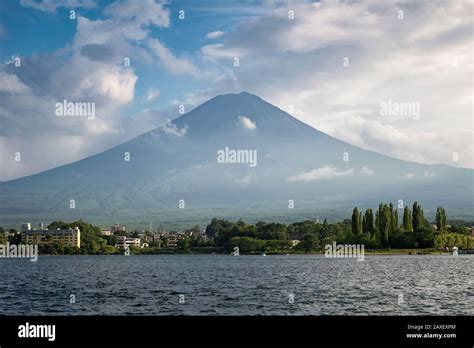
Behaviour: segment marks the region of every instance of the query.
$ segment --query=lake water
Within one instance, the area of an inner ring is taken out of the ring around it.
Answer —
[[[40,256],[36,263],[26,259],[0,259],[0,314],[40,315],[44,314],[91,315],[324,315],[474,315],[474,255],[398,256],[366,256],[364,261],[359,262],[354,259],[333,259],[322,256],[296,255],[284,256],[164,255],[142,256]],[[72,294],[76,303],[70,303]]]

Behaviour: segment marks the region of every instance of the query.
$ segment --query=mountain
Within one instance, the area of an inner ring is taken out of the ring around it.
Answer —
[[[403,202],[411,205],[415,199],[426,209],[428,217],[438,205],[443,205],[451,217],[473,217],[473,170],[439,165],[425,165],[399,160],[359,148],[334,138],[309,126],[254,95],[245,92],[217,96],[184,115],[165,125],[106,151],[79,161],[40,173],[0,184],[0,225],[17,224],[25,221],[46,222],[57,219],[68,220],[81,218],[105,226],[118,222],[139,227],[146,226],[151,222],[156,226],[176,227],[208,222],[214,216],[232,218],[290,220],[313,218],[335,218],[348,217],[353,206],[374,207],[381,201]],[[239,153],[242,163],[219,163],[232,161],[232,150],[244,150]],[[289,209],[289,200],[294,200],[294,208]],[[69,207],[72,199],[76,207]]]

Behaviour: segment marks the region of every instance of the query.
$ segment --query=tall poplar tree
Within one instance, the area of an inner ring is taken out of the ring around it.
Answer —
[[[397,211],[394,207],[392,203],[390,202],[389,206],[390,216],[390,233],[394,233],[398,226],[398,220]]]
[[[413,207],[412,214],[412,218],[413,228],[414,232],[418,232],[424,225],[424,216],[423,211],[420,205],[416,202],[414,202]]]
[[[361,228],[360,215],[357,207],[356,206],[353,210],[351,221],[352,233],[355,235],[359,235],[361,231]]]
[[[405,206],[404,208],[403,217],[403,229],[406,231],[413,231],[412,215],[411,211],[409,207]]]
[[[436,222],[437,230],[440,232],[445,232],[446,230],[446,215],[445,210],[443,207],[439,206],[438,208],[437,206],[436,218]]]
[[[374,221],[374,217],[372,209],[370,209],[370,208],[366,210],[364,218],[365,218],[365,228],[364,232],[372,237],[374,236],[375,230]]]
[[[379,206],[378,217],[378,223],[379,227],[378,228],[379,238],[380,242],[383,247],[387,247],[388,245],[389,236],[391,227],[391,214],[389,206],[385,204],[380,204]]]

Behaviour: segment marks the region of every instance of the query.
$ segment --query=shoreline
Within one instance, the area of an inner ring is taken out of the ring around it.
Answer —
[[[398,256],[414,255],[418,256],[431,255],[452,255],[452,252],[442,251],[444,250],[422,249],[396,249],[388,250],[383,249],[379,250],[365,250],[365,256],[379,256],[383,255]],[[166,252],[148,253],[132,253],[129,255],[125,255],[122,253],[100,254],[40,254],[37,256],[143,256],[166,255],[186,255],[190,256],[195,255],[203,255],[226,256],[233,256],[232,254],[222,253],[214,253],[172,252],[164,251]],[[325,252],[301,253],[267,252],[265,256],[291,256],[295,255],[304,256],[324,256]],[[264,256],[259,253],[242,253],[238,256]],[[467,255],[471,253],[460,252],[459,254]]]

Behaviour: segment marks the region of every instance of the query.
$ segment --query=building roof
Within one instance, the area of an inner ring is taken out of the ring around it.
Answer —
[[[52,235],[57,234],[70,234],[74,232],[80,232],[79,229],[55,229],[57,230],[52,229],[52,230],[45,229],[43,230],[30,230],[22,231],[23,234],[32,235],[39,235],[48,234]]]

